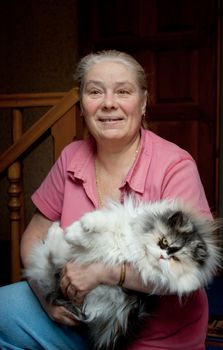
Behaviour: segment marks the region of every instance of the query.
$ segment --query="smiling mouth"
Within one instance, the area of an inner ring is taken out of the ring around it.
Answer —
[[[99,118],[98,120],[101,122],[114,122],[121,121],[124,119],[122,118],[117,118],[119,117],[115,118],[111,118],[107,117],[109,118]]]

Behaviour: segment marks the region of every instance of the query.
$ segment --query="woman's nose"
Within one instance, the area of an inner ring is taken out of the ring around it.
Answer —
[[[108,93],[109,94],[105,94],[104,97],[103,101],[102,106],[104,109],[112,109],[117,107],[117,102],[114,94]]]

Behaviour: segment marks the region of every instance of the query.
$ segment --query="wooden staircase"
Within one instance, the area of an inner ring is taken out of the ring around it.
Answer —
[[[24,196],[22,183],[23,173],[22,155],[33,146],[35,147],[35,142],[40,139],[43,134],[49,130],[53,138],[54,150],[54,155],[53,159],[56,160],[64,146],[73,140],[82,138],[83,134],[84,126],[82,121],[79,117],[79,99],[78,90],[74,88],[66,93],[49,93],[27,94],[0,95],[0,108],[10,108],[12,120],[12,144],[4,153],[0,155],[0,173],[7,170],[9,185],[8,192],[9,198],[8,202],[10,226],[11,258],[11,282],[15,282],[21,280],[20,248],[19,250],[21,236],[24,229]],[[22,132],[23,122],[23,113],[24,109],[32,107],[46,107],[50,107],[48,111],[24,133]]]

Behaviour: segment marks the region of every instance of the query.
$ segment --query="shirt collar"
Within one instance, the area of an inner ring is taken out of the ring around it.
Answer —
[[[85,140],[83,140],[80,144],[79,148],[76,151],[71,161],[68,165],[67,171],[68,173],[71,177],[79,179],[85,182],[87,178],[89,173],[89,167],[94,170],[94,161],[95,143],[94,139],[91,135]]]
[[[123,182],[122,188],[128,185],[134,192],[143,193],[145,188],[146,180],[151,160],[152,148],[152,144],[151,137],[147,137],[145,129],[141,128],[141,135],[140,148],[134,163]],[[92,172],[94,168],[94,162],[95,142],[94,138],[90,136],[81,143],[74,156],[68,166],[67,171],[71,177],[85,181]]]

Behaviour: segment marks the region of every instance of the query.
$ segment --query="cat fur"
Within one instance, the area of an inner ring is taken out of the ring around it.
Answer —
[[[32,251],[30,258],[30,267],[24,270],[24,276],[36,281],[44,296],[54,304],[63,305],[73,312],[76,318],[87,325],[93,349],[102,350],[109,349],[118,349],[122,339],[126,339],[131,336],[144,319],[152,313],[152,300],[151,296],[159,293],[176,294],[181,297],[207,285],[212,279],[221,263],[221,256],[215,232],[219,225],[218,220],[208,220],[180,201],[176,200],[163,200],[155,202],[141,202],[128,195],[122,204],[112,201],[104,208],[87,213],[78,221],[74,222],[64,230],[61,229],[59,222],[55,222],[50,228],[44,242],[39,242]],[[125,262],[131,264],[138,272],[144,284],[150,286],[149,294],[140,293],[127,290],[118,286],[99,285],[86,296],[82,307],[76,305],[72,302],[64,299],[59,288],[60,271],[69,260],[74,260],[81,264],[89,264],[93,262],[100,262],[111,267]]]

